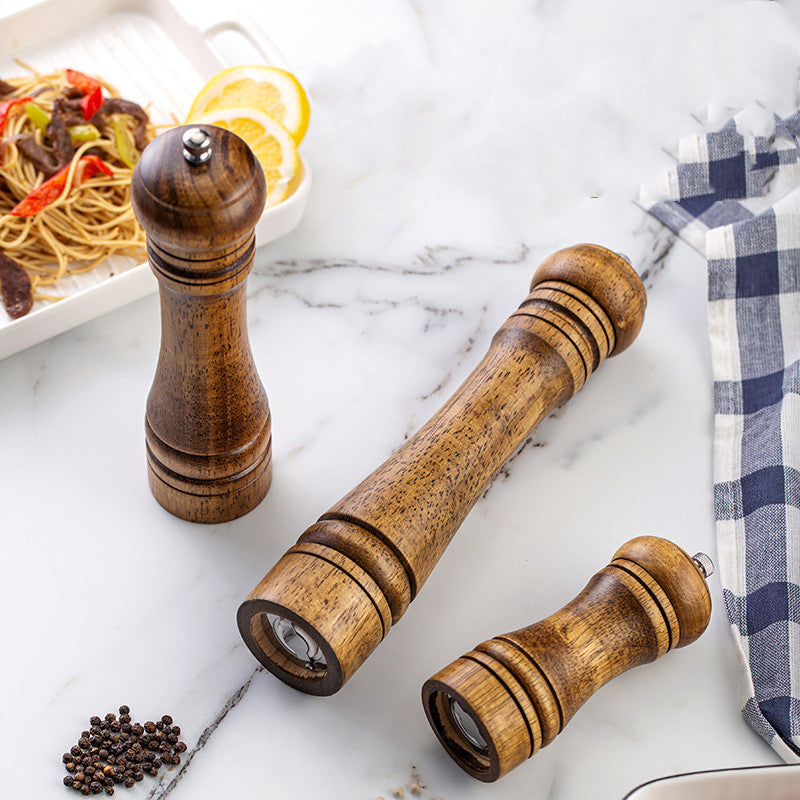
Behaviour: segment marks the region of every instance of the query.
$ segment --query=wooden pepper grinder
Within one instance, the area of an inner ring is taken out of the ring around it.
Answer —
[[[132,178],[132,202],[137,218],[147,234],[148,258],[160,287],[162,336],[159,360],[147,404],[145,421],[149,483],[156,500],[174,515],[194,522],[213,523],[234,519],[253,509],[265,496],[271,480],[271,424],[267,397],[251,355],[246,319],[246,278],[253,265],[254,227],[264,207],[266,193],[264,172],[245,143],[238,136],[214,126],[173,128],[157,137],[143,153]]]
[[[628,542],[616,552],[611,563],[593,576],[584,590],[560,611],[533,625],[484,642],[431,677],[422,687],[423,705],[432,728],[449,755],[470,775],[485,782],[495,781],[550,743],[587,699],[604,684],[630,668],[657,659],[674,648],[691,644],[703,633],[710,619],[711,599],[705,580],[714,570],[710,558],[701,552],[690,558],[680,547],[664,539],[644,535]]]
[[[311,694],[328,695],[340,689],[405,612],[460,525],[497,471],[552,408],[571,397],[608,355],[620,353],[635,339],[643,321],[646,299],[641,280],[625,258],[597,245],[580,245],[555,253],[537,269],[528,297],[496,333],[488,353],[447,403],[409,440],[383,464],[310,527],[255,588],[238,610],[238,625],[245,642],[260,662],[287,684]]]

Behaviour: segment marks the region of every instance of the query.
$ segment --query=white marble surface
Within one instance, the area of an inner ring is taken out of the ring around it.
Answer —
[[[173,713],[190,748],[183,765],[122,795],[135,798],[376,798],[418,779],[425,799],[531,798],[618,800],[639,783],[668,773],[775,762],[777,758],[740,720],[738,670],[716,575],[711,581],[714,609],[709,631],[694,645],[616,679],[593,698],[552,745],[496,785],[478,784],[459,770],[432,737],[418,699],[423,679],[480,641],[547,615],[572,597],[625,539],[648,531],[713,555],[711,374],[706,329],[704,260],[651,222],[632,204],[639,182],[652,182],[670,162],[662,147],[696,129],[705,107],[736,108],[756,101],[783,114],[795,106],[800,35],[791,9],[774,2],[580,0],[483,3],[454,0],[325,3],[311,0],[242,1],[310,88],[314,112],[304,151],[316,174],[308,211],[297,231],[258,253],[249,306],[252,347],[271,402],[274,430],[274,483],[264,503],[236,523],[203,527],[173,519],[151,499],[144,472],[143,415],[159,344],[158,308],[154,295],[0,362],[2,689],[3,797],[65,798],[60,757],[90,716],[128,702],[138,718]],[[325,700],[298,694],[259,668],[237,634],[234,617],[238,603],[300,533],[432,414],[483,354],[494,331],[521,299],[535,267],[550,251],[591,240],[628,254],[646,276],[650,304],[642,334],[628,352],[604,365],[578,396],[544,423],[475,507],[409,612],[341,693]],[[213,15],[213,2],[186,2],[202,19]],[[4,13],[25,4],[4,0]]]

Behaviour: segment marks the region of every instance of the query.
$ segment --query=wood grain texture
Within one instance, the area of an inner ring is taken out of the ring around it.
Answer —
[[[132,200],[138,220],[147,233],[149,263],[159,282],[161,310],[161,346],[155,376],[147,403],[145,427],[149,482],[156,500],[172,514],[194,522],[213,523],[233,519],[247,513],[263,499],[271,480],[271,423],[267,397],[251,355],[246,318],[246,278],[253,265],[255,225],[263,209],[266,191],[263,171],[243,140],[214,126],[203,126],[212,137],[210,160],[202,164],[189,164],[183,156],[182,135],[187,128],[175,128],[161,135],[145,150],[132,178]]]
[[[422,698],[427,717],[441,743],[462,768],[481,781],[494,781],[524,761],[541,747],[549,744],[594,692],[625,670],[657,659],[674,648],[692,643],[705,629],[710,619],[711,601],[706,582],[694,560],[675,544],[661,538],[646,536],[631,540],[618,550],[609,564],[594,575],[581,593],[559,611],[536,624],[486,641],[433,676],[423,685]],[[486,746],[477,748],[467,740],[454,720],[449,698],[455,698],[474,720]]]
[[[597,245],[581,245],[556,253],[538,269],[528,297],[498,330],[486,355],[443,407],[410,439],[384,463],[329,510],[299,538],[298,546],[316,544],[315,558],[335,563],[337,555],[345,555],[364,572],[383,597],[379,601],[354,573],[313,598],[297,582],[286,587],[280,563],[253,591],[239,609],[239,630],[256,657],[283,680],[303,690],[319,694],[336,692],[385,634],[375,636],[367,650],[360,646],[358,659],[341,648],[329,647],[337,679],[306,681],[304,675],[275,664],[275,648],[264,649],[252,634],[253,617],[280,607],[303,619],[321,647],[327,636],[319,626],[325,611],[317,606],[326,602],[356,606],[369,599],[376,619],[381,616],[376,606],[387,603],[393,623],[399,620],[428,577],[470,509],[499,469],[547,414],[578,391],[606,357],[627,346],[642,324],[646,300],[642,283],[630,265],[618,255]],[[359,624],[357,616],[347,624]]]

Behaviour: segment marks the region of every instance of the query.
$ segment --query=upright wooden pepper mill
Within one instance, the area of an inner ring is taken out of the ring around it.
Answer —
[[[437,673],[422,686],[422,702],[430,724],[449,755],[470,775],[485,782],[495,781],[550,743],[588,698],[603,685],[630,668],[655,660],[670,650],[693,643],[707,627],[711,610],[710,594],[704,579],[714,571],[712,561],[702,552],[690,558],[680,547],[664,539],[647,536],[630,540],[616,552],[610,564],[594,575],[582,592],[561,610],[533,625],[484,642]]]
[[[559,251],[544,262],[534,276],[530,294],[494,336],[489,352],[445,405],[390,458],[309,528],[248,596],[238,611],[239,629],[248,647],[269,670],[293,687],[312,694],[331,695],[347,681],[408,608],[461,523],[494,475],[537,425],[555,406],[571,397],[608,355],[621,352],[635,339],[643,321],[646,299],[642,282],[626,259],[597,245],[582,245]]]
[[[251,355],[246,319],[246,278],[253,264],[254,227],[263,210],[266,194],[264,172],[245,143],[238,136],[214,126],[173,128],[156,138],[143,153],[132,178],[132,203],[139,222],[146,231],[149,263],[160,284],[162,337],[158,363],[146,410],[146,436],[149,483],[156,500],[174,515],[195,522],[214,523],[234,519],[253,509],[267,493],[271,477],[271,424],[267,397]]]

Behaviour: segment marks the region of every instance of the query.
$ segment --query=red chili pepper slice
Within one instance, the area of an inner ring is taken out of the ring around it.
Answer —
[[[77,88],[85,94],[89,94],[101,85],[98,80],[76,70],[66,69],[66,78],[69,83]]]
[[[29,217],[34,215],[45,208],[60,197],[65,187],[70,166],[67,165],[49,179],[31,192],[8,213],[20,217]],[[113,171],[96,155],[87,155],[80,158],[79,170],[83,166],[76,183],[79,183],[90,178],[98,172],[102,172],[109,176],[113,176]]]
[[[10,112],[13,107],[17,105],[32,102],[32,97],[28,96],[27,97],[15,98],[11,98],[0,102],[0,134],[2,132]]]
[[[81,162],[84,163],[83,171],[80,178],[81,182],[90,178],[100,171],[110,177],[114,175],[113,170],[103,161],[97,155],[86,155],[81,158]]]
[[[95,90],[83,97],[81,101],[81,108],[84,120],[89,121],[103,104],[103,100],[101,88],[99,85]]]
[[[102,86],[99,81],[76,70],[66,69],[66,75],[67,81],[72,85],[79,89],[84,95],[81,101],[81,108],[84,119],[88,121],[99,109],[103,105],[102,90]]]

